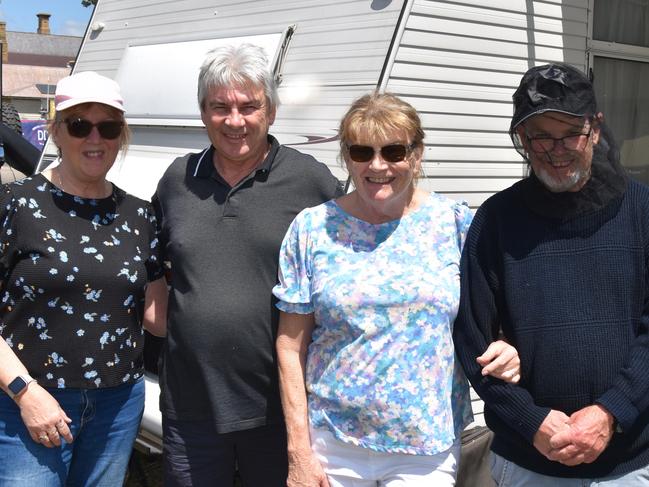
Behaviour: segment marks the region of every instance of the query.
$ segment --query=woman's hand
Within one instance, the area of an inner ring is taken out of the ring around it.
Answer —
[[[35,382],[31,382],[25,391],[14,399],[20,409],[23,421],[28,430],[33,441],[49,448],[61,445],[61,437],[68,443],[72,443],[73,439],[68,424],[72,421],[61,408],[58,402],[49,392]]]
[[[276,344],[281,398],[287,429],[287,437],[289,468],[287,480],[287,487],[330,487],[325,473],[320,463],[312,451],[309,430],[307,412],[307,400],[305,380],[307,349],[310,342],[315,323],[313,314],[304,314],[288,313],[281,311]]]
[[[327,477],[321,465],[311,450],[300,453],[289,453],[289,471],[287,481],[287,487],[330,487]]]
[[[482,376],[488,375],[514,384],[520,382],[520,359],[517,351],[513,346],[502,340],[498,340],[491,343],[483,354],[475,359],[482,367]]]

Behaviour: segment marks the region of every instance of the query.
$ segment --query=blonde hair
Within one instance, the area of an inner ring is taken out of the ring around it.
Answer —
[[[362,136],[372,139],[385,139],[390,133],[399,132],[407,134],[410,144],[415,148],[423,147],[424,132],[421,125],[421,120],[413,106],[390,93],[385,93],[373,92],[373,93],[365,95],[354,101],[340,123],[339,130],[341,153],[345,153],[348,146]]]

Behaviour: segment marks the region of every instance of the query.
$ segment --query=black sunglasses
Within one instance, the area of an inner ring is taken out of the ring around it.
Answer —
[[[381,147],[379,151],[382,159],[389,163],[397,163],[403,161],[407,155],[415,146],[415,144],[406,145],[402,144],[392,144]],[[366,163],[372,160],[375,155],[375,149],[371,146],[353,144],[346,146],[351,160],[358,163]]]
[[[105,139],[112,140],[116,139],[122,134],[123,122],[113,120],[103,121],[96,124],[84,119],[77,118],[63,120],[67,127],[68,132],[72,137],[79,138],[84,138],[90,135],[94,126],[96,127],[101,137]]]

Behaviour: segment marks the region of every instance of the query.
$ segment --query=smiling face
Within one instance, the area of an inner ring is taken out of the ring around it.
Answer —
[[[63,121],[69,118],[80,118],[95,124],[105,121],[122,121],[123,117],[120,111],[106,105],[95,103],[76,106],[57,114],[58,121],[52,125],[52,137],[61,154],[61,168],[65,170],[66,176],[78,184],[94,184],[103,181],[107,173],[114,163],[121,146],[125,139],[121,136],[115,139],[105,139],[99,134],[97,127],[93,127],[90,133],[85,137],[78,138],[69,134],[67,126]]]
[[[356,162],[351,159],[348,150],[343,152],[346,165],[354,183],[358,209],[362,216],[368,221],[373,221],[377,215],[402,215],[410,202],[415,189],[415,182],[420,170],[422,153],[420,146],[408,151],[405,159],[398,162],[388,162],[383,159],[380,152],[381,147],[396,144],[410,145],[411,141],[405,132],[398,132],[394,131],[373,138],[366,135],[360,134],[348,144],[370,146],[374,148],[374,154],[370,162]]]
[[[556,112],[547,112],[533,117],[517,128],[518,133],[528,157],[534,173],[549,191],[556,192],[575,192],[581,190],[590,177],[593,153],[593,148],[599,141],[600,129],[589,120]],[[541,151],[538,143],[533,143],[529,139],[556,139],[568,137],[567,142],[545,140],[547,149]]]
[[[210,89],[204,101],[201,111],[201,118],[206,127],[211,142],[215,149],[218,160],[220,164],[240,167],[249,165],[254,166],[262,161],[268,148],[267,136],[270,125],[274,122],[275,112],[269,109],[263,88],[259,86],[243,86],[241,87],[215,87]]]

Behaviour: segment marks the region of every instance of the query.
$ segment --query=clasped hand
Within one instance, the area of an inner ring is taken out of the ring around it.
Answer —
[[[569,416],[560,411],[552,410],[542,423],[534,438],[534,446],[545,456],[550,460],[557,461],[568,466],[573,466],[583,463],[593,463],[608,445],[613,434],[613,416],[600,405],[591,405],[577,411]]]

